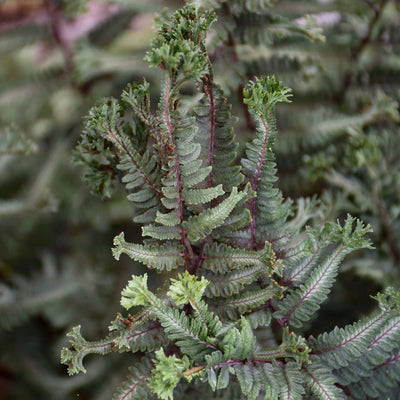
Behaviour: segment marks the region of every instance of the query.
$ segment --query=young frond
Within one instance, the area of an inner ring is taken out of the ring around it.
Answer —
[[[154,118],[152,118],[150,110],[150,85],[145,79],[144,82],[139,84],[137,83],[129,84],[123,92],[121,96],[121,101],[129,105],[134,113],[142,122],[147,128],[150,136],[155,134]]]
[[[160,349],[155,352],[156,359],[155,360],[155,367],[149,380],[149,387],[157,394],[160,399],[167,400],[173,400],[173,392],[180,379],[184,377],[184,372],[189,369],[190,365],[189,359],[185,356],[181,359],[178,358],[174,355],[170,356],[166,356],[163,349]]]
[[[200,301],[209,282],[203,276],[199,281],[195,275],[191,275],[186,270],[185,273],[178,275],[178,279],[170,279],[171,286],[167,294],[178,306],[185,304],[191,304],[192,306],[198,304]]]
[[[309,354],[311,350],[308,346],[305,339],[301,336],[297,336],[294,332],[290,332],[287,327],[283,329],[282,336],[282,341],[280,345],[272,348],[266,349],[261,349],[257,352],[256,357],[257,360],[268,361],[289,359],[288,358],[295,360],[300,365],[310,363]]]
[[[142,277],[132,277],[127,286],[122,292],[122,297],[121,304],[126,308],[130,308],[137,305],[143,305],[151,307],[152,312],[157,318],[164,329],[169,339],[175,342],[181,349],[186,354],[194,359],[199,359],[216,346],[212,344],[214,340],[208,336],[208,327],[202,319],[192,319],[178,309],[171,309],[147,288],[147,274]],[[178,282],[184,280],[186,275],[181,275]],[[171,292],[172,296],[175,297],[176,290]]]
[[[223,337],[219,345],[225,358],[227,359],[248,360],[252,359],[257,351],[257,341],[251,326],[248,320],[243,315],[240,319],[240,323],[238,327],[234,327],[228,330]]]
[[[290,203],[284,202],[281,192],[272,185],[276,180],[276,169],[272,148],[276,134],[275,120],[273,110],[276,103],[281,102],[289,102],[290,90],[283,86],[274,77],[252,80],[243,91],[244,103],[248,105],[251,114],[255,120],[257,125],[256,136],[252,142],[247,144],[246,157],[241,160],[244,173],[251,183],[252,189],[258,196],[250,201],[250,210],[252,219],[251,226],[251,240],[255,249],[262,238],[272,241],[283,234],[275,232],[271,236],[271,231],[281,230],[291,211]],[[279,242],[274,245],[279,246]]]

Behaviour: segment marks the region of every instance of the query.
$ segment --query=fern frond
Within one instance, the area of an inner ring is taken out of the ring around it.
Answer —
[[[392,353],[385,361],[375,367],[368,376],[364,377],[357,382],[350,384],[347,388],[354,398],[359,399],[365,399],[388,398],[384,395],[394,388],[398,388],[400,384],[400,354],[398,349],[397,351]]]
[[[205,294],[208,297],[229,297],[240,292],[246,285],[248,285],[257,280],[258,277],[268,274],[263,265],[258,267],[251,267],[245,268],[222,275],[212,274],[210,273],[205,275],[207,280],[209,281]]]
[[[257,251],[236,248],[223,244],[214,243],[204,245],[203,254],[203,262],[202,267],[216,273],[225,273],[232,270],[250,266],[254,266],[263,268],[270,273],[273,272],[275,265],[275,255],[269,243],[266,243],[264,249]]]
[[[74,349],[63,348],[61,354],[61,363],[68,365],[68,374],[71,375],[81,372],[87,373],[83,365],[83,360],[87,354],[106,354],[111,352],[114,344],[107,339],[94,343],[90,343],[82,336],[80,331],[81,327],[77,326],[66,335],[71,337],[70,343]]]
[[[208,74],[203,77],[201,84],[201,90],[203,95],[198,104],[192,111],[195,117],[198,128],[197,138],[202,147],[202,152],[201,156],[205,165],[212,168],[208,184],[215,186],[222,184],[225,191],[230,192],[234,186],[239,186],[244,180],[239,168],[233,164],[237,154],[238,143],[234,141],[233,125],[235,120],[231,115],[231,107],[224,96],[220,87],[212,81],[212,77]]]
[[[144,357],[138,362],[133,366],[129,367],[129,371],[128,375],[126,379],[122,384],[116,391],[113,396],[112,400],[144,400],[151,399],[153,396],[152,392],[148,385],[148,381],[151,376],[153,367],[153,362],[148,356]]]
[[[261,377],[259,369],[254,365],[244,364],[234,365],[233,367],[236,376],[239,382],[241,390],[248,400],[256,400],[261,390]]]
[[[290,361],[286,363],[275,362],[271,364],[265,362],[262,366],[262,370],[264,375],[264,379],[266,383],[266,395],[272,395],[271,399],[297,400],[303,398],[303,394],[305,393],[303,376],[302,376],[299,365],[294,362]]]
[[[195,360],[200,359],[212,349],[216,347],[210,342],[214,341],[208,337],[208,330],[201,320],[195,319],[189,319],[185,313],[177,309],[171,309],[162,302],[151,292],[147,288],[147,274],[142,277],[133,277],[124,290],[123,289],[121,303],[126,309],[136,305],[146,305],[151,307],[153,313],[159,320],[170,340],[176,341],[176,343],[184,353],[191,357]]]
[[[250,210],[252,219],[251,226],[251,241],[255,249],[262,238],[267,238],[270,242],[277,237],[270,237],[272,231],[282,227],[290,212],[290,204],[283,202],[282,193],[272,185],[276,180],[276,170],[272,148],[276,134],[275,121],[273,115],[273,108],[277,102],[289,102],[290,90],[284,87],[272,77],[251,81],[243,91],[244,103],[248,105],[250,112],[257,124],[256,137],[251,143],[247,144],[246,157],[241,160],[245,175],[251,183],[252,189],[258,196],[250,201]],[[279,246],[278,242],[273,245]]]
[[[317,399],[324,400],[345,400],[346,397],[343,391],[335,385],[336,383],[335,379],[328,369],[319,363],[313,363],[312,365],[302,368],[303,375],[308,386]]]
[[[90,354],[99,354],[104,355],[115,351],[124,352],[129,351],[133,353],[140,351],[152,351],[162,345],[165,345],[168,341],[164,334],[160,330],[160,325],[152,321],[146,322],[145,318],[136,320],[126,320],[125,324],[121,318],[117,318],[110,327],[111,333],[106,338],[96,341],[88,341],[84,339],[80,331],[80,326],[76,326],[66,335],[70,337],[71,348],[63,348],[61,355],[61,362],[67,365],[69,376],[81,372],[87,373],[82,361]]]
[[[150,268],[155,268],[159,270],[165,270],[169,271],[178,267],[184,264],[183,256],[183,248],[179,245],[167,245],[161,246],[155,245],[149,246],[126,242],[124,236],[123,232],[114,238],[113,256],[118,260],[121,254],[125,253],[131,258],[146,265]]]
[[[133,139],[124,131],[124,127],[117,122],[120,118],[121,107],[115,101],[111,101],[109,108],[104,105],[101,109],[93,110],[88,121],[88,125],[95,129],[99,130],[103,129],[102,133],[106,139],[113,143],[120,154],[120,159],[117,168],[124,171],[125,175],[123,181],[130,191],[136,190],[127,198],[132,201],[140,203],[150,200],[152,196],[160,197],[161,193],[156,182],[157,170],[156,171],[157,159],[146,151],[142,155],[137,151],[134,144],[140,141],[146,141],[147,137],[142,139],[143,132],[139,132],[139,124],[132,127],[134,133]],[[135,199],[134,195],[147,190],[145,198],[139,199]],[[129,128],[125,127],[125,130]]]
[[[336,228],[331,225],[326,225],[322,230],[306,228],[306,237],[304,240],[300,235],[295,239],[300,242],[295,245],[288,243],[289,249],[285,251],[285,267],[283,271],[284,279],[285,284],[290,285],[298,286],[306,281],[307,277],[318,263],[322,262],[328,246],[336,245],[340,239],[339,239],[342,229],[338,224]],[[351,218],[346,222],[348,230],[353,220]],[[364,233],[368,232],[370,228],[366,226]],[[364,244],[368,247],[371,246]]]
[[[300,327],[304,321],[308,320],[312,314],[319,309],[321,303],[325,300],[336,277],[339,264],[344,257],[344,251],[342,247],[339,247],[319,266],[314,270],[308,280],[296,290],[288,294],[278,305],[278,311],[273,315],[280,319],[285,323],[289,323],[296,327]]]
[[[312,357],[320,360],[326,365],[333,369],[344,367],[351,361],[355,360],[367,351],[373,340],[385,324],[388,318],[388,312],[384,311],[373,317],[358,322],[341,329],[336,327],[332,332],[321,334],[316,340],[311,337],[312,349],[313,347]]]
[[[228,330],[223,337],[219,345],[226,359],[248,360],[252,359],[257,351],[258,346],[256,338],[249,322],[246,317],[241,316],[238,328],[234,327]]]
[[[222,185],[218,185],[218,186],[210,188],[198,189],[183,189],[182,195],[186,204],[193,205],[197,205],[206,203],[211,201],[225,194],[224,190],[222,189]]]
[[[257,360],[268,361],[291,358],[301,365],[310,363],[309,358],[309,354],[311,350],[308,346],[305,339],[303,337],[295,335],[294,332],[289,332],[287,327],[283,329],[282,336],[282,341],[280,345],[272,348],[266,349],[261,349],[257,352],[256,357]]]
[[[174,156],[169,162],[167,168],[168,172],[162,180],[163,187],[162,190],[163,195],[162,202],[165,208],[172,211],[165,215],[158,214],[157,221],[178,231],[172,238],[181,238],[181,242],[185,242],[186,232],[181,228],[184,218],[184,204],[201,205],[214,199],[224,193],[221,187],[204,189],[206,188],[197,189],[195,188],[202,180],[207,178],[211,170],[208,168],[199,168],[198,158],[200,154],[200,145],[194,142],[196,130],[191,119],[184,119],[175,125],[172,125],[173,121],[169,116],[168,94],[163,106],[164,112],[162,113],[168,132],[168,139],[176,152]],[[159,227],[154,227],[155,232]],[[145,234],[149,234],[148,228]],[[159,229],[166,229],[161,227]]]
[[[335,227],[326,225],[324,229],[331,231],[332,239],[340,243],[311,273],[304,283],[292,291],[277,305],[278,311],[274,313],[275,317],[281,319],[282,322],[298,327],[312,315],[315,311],[319,309],[320,305],[326,298],[335,279],[340,263],[346,254],[358,248],[366,248],[370,247],[370,242],[362,237],[371,230],[369,226],[365,226],[359,221],[357,221],[353,232],[354,218],[348,216],[343,226],[339,224]]]
[[[186,221],[184,221],[183,226],[187,232],[187,236],[191,242],[196,242],[211,234],[214,229],[222,225],[226,219],[231,213],[237,204],[248,195],[245,191],[238,192],[234,186],[230,195],[218,205],[212,208],[204,210],[199,214],[191,217]]]
[[[142,123],[146,126],[148,134],[152,137],[156,128],[154,119],[151,114],[150,107],[150,86],[148,82],[144,79],[143,83],[129,84],[122,93],[121,97],[121,101],[127,104],[129,104],[134,114],[139,118]]]
[[[201,150],[200,144],[194,141],[197,130],[193,118],[183,116],[175,109],[174,100],[177,95],[177,90],[182,83],[194,76],[183,73],[182,81],[178,84],[179,78],[174,76],[174,72],[177,67],[176,61],[169,59],[160,58],[159,62],[165,62],[166,77],[159,105],[159,122],[162,129],[160,138],[165,142],[160,151],[170,155],[169,160],[164,166],[164,176],[161,180],[163,197],[161,201],[165,208],[174,211],[163,215],[159,215],[158,221],[164,220],[163,223],[168,226],[170,231],[175,228],[175,232],[171,236],[157,235],[157,230],[166,228],[154,226],[152,231],[146,230],[145,234],[149,234],[155,238],[180,238],[183,245],[186,241],[187,235],[183,226],[185,201],[190,204],[204,207],[204,203],[210,201],[223,194],[222,187],[216,188],[196,188],[196,185],[201,183],[202,179],[206,179],[211,172],[211,168],[199,168],[199,157]],[[200,72],[204,68],[206,60],[204,56],[196,62]],[[185,52],[194,50],[184,48],[182,53],[177,58],[184,57],[186,63]],[[151,58],[162,56],[153,54]],[[178,75],[183,72],[178,67]],[[167,57],[166,53],[161,57]]]
[[[226,299],[219,301],[217,305],[219,309],[220,308],[230,314],[231,310],[237,310],[241,314],[248,312],[255,308],[264,304],[269,300],[273,298],[281,298],[283,294],[283,288],[276,283],[273,279],[272,282],[266,287],[262,289],[258,290],[246,290],[241,294],[232,296]]]
[[[398,350],[398,340],[400,333],[400,319],[399,308],[400,304],[398,304],[399,292],[395,292],[391,289],[387,289],[385,293],[379,294],[375,297],[379,300],[381,311],[375,318],[368,320],[370,323],[366,325],[364,329],[372,331],[373,335],[369,339],[361,356],[355,358],[347,365],[343,368],[337,369],[335,373],[339,383],[345,386],[358,381],[363,377],[371,376],[371,372],[391,357],[392,353]],[[352,340],[359,340],[355,336]]]
[[[129,192],[128,199],[135,204],[137,217],[145,215],[150,216],[148,211],[155,208],[159,203],[161,191],[157,182],[157,159],[144,148],[142,154],[135,148],[143,148],[143,142],[146,143],[148,138],[139,122],[131,125],[121,123],[122,107],[112,99],[101,106],[94,107],[90,112],[83,137],[78,147],[76,158],[78,162],[85,163],[88,167],[84,177],[94,191],[105,196],[110,196],[112,181],[116,174],[109,171],[112,166],[123,172],[122,180]],[[146,222],[153,222],[155,210],[152,218],[145,217]],[[115,147],[115,155],[111,155],[111,149]]]

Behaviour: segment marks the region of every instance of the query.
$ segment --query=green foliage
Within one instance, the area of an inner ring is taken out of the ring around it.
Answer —
[[[125,242],[123,232],[114,239],[114,257],[119,260],[122,253],[160,272],[163,283],[154,282],[157,291],[149,290],[149,275],[134,275],[122,292],[121,304],[128,312],[127,317],[118,316],[110,328],[111,334],[103,340],[91,342],[83,338],[78,327],[71,331],[71,347],[62,349],[62,363],[68,365],[70,374],[85,371],[83,360],[89,354],[106,354],[113,351],[144,352],[146,357],[130,369],[128,378],[114,395],[114,399],[188,398],[194,389],[213,398],[236,393],[235,398],[260,399],[329,399],[374,398],[398,389],[399,292],[391,288],[375,297],[381,310],[352,324],[323,333],[315,338],[308,333],[309,326],[333,286],[344,258],[353,251],[373,248],[367,235],[372,229],[350,215],[336,223],[320,224],[317,218],[322,212],[315,200],[301,199],[295,204],[285,198],[276,186],[277,174],[273,148],[276,135],[275,106],[278,102],[289,102],[290,90],[274,77],[259,77],[248,82],[242,92],[242,100],[255,124],[255,134],[241,154],[234,143],[233,120],[222,89],[214,81],[215,73],[204,41],[215,15],[201,9],[222,6],[225,2],[212,2],[197,7],[189,5],[158,21],[158,33],[145,59],[163,72],[159,102],[150,105],[150,85],[146,82],[129,86],[119,100],[109,98],[92,109],[76,155],[77,159],[87,165],[86,180],[100,194],[109,196],[111,186],[118,180],[124,184],[134,208],[135,221],[142,224],[143,244]],[[293,24],[276,19],[281,33],[295,32],[320,39],[307,23],[298,31]],[[238,10],[254,13],[261,7],[270,7],[272,2],[237,2]],[[184,97],[184,88],[195,93],[189,100]],[[303,228],[308,221],[313,227]]]
[[[170,247],[153,245],[149,246],[141,245],[142,244],[127,243],[124,238],[124,234],[122,233],[114,238],[114,245],[116,246],[113,250],[114,257],[119,261],[120,255],[124,253],[136,261],[141,262],[150,268],[156,268],[162,270],[170,270],[178,267],[183,264],[184,261],[182,255],[183,251],[183,247],[179,245]]]
[[[155,352],[156,360],[156,365],[149,383],[149,387],[162,399],[169,400],[173,400],[173,391],[181,378],[183,378],[183,374],[189,367],[189,360],[185,355],[183,359],[179,359],[174,355],[166,357],[163,349],[160,349]]]
[[[325,225],[319,235],[329,237],[328,245],[336,244],[332,249],[320,248],[319,250],[324,253],[324,258],[320,259],[318,265],[312,266],[312,270],[308,272],[307,277],[299,287],[292,286],[290,292],[283,301],[277,305],[277,311],[274,316],[281,319],[284,323],[288,323],[296,327],[300,327],[304,321],[307,321],[318,309],[321,303],[325,300],[336,277],[340,263],[346,254],[357,249],[365,247],[371,248],[370,241],[364,238],[365,234],[371,231],[369,226],[365,227],[360,221],[357,221],[353,232],[354,218],[348,216],[343,226],[339,224],[335,226],[331,224]],[[301,274],[306,268],[310,267],[310,262],[301,263]]]
[[[400,275],[399,172],[399,3],[394,0],[355,1],[331,0],[197,0],[168,18],[168,10],[156,18],[157,36],[150,23],[153,11],[181,6],[184,1],[146,0],[8,0],[0,5],[0,322],[2,398],[14,400],[40,398],[66,400],[76,396],[98,400],[139,398],[218,399],[399,399],[399,324],[397,290]],[[141,276],[147,268],[148,286],[129,284],[123,301],[129,305],[137,294],[143,305],[134,305],[114,319],[105,334],[104,325],[118,309],[121,289],[132,274]],[[63,351],[62,359],[77,376],[67,377],[57,359],[64,332],[79,324],[70,334],[71,347]],[[105,200],[95,200],[80,181],[81,169],[91,190]],[[70,155],[85,125],[74,158],[82,167],[73,169]],[[113,261],[109,247],[113,236],[115,240]],[[378,291],[377,305],[367,295]],[[371,251],[365,233],[377,249]]]

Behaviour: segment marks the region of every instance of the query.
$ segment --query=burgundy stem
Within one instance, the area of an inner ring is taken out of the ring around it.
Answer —
[[[260,117],[262,122],[265,130],[265,134],[262,148],[260,158],[258,163],[257,170],[252,183],[252,187],[253,191],[257,193],[258,185],[262,168],[264,162],[265,154],[267,149],[267,145],[269,137],[269,126],[266,121],[264,117]],[[255,219],[256,211],[256,198],[252,198],[250,201],[251,225],[251,241],[253,250],[257,250],[256,233],[256,223]],[[270,114],[268,113],[268,119]]]
[[[183,226],[183,205],[182,186],[179,163],[179,158],[177,152],[177,148],[176,141],[174,135],[174,128],[172,124],[171,125],[169,110],[170,105],[171,83],[171,79],[167,74],[167,82],[165,99],[164,110],[164,118],[170,138],[172,144],[175,151],[174,160],[176,172],[176,178],[178,193],[178,217],[180,221],[180,228],[179,230],[181,238],[181,242],[184,250],[185,270],[192,273],[190,266],[190,261],[189,263],[188,250],[190,258],[192,258],[193,252],[190,242],[186,239],[186,232]]]

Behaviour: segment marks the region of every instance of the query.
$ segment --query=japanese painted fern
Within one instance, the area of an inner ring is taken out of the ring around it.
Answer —
[[[133,276],[122,293],[121,305],[129,312],[126,316],[117,315],[105,339],[92,342],[83,338],[78,326],[69,333],[71,346],[62,350],[62,363],[67,364],[70,375],[86,371],[82,361],[89,354],[105,354],[113,352],[130,352],[137,354],[126,380],[115,393],[114,399],[185,399],[189,398],[262,399],[346,399],[387,398],[387,393],[400,384],[400,294],[392,288],[376,296],[379,311],[353,324],[313,337],[306,334],[305,326],[315,315],[328,296],[344,257],[354,250],[371,247],[366,235],[371,229],[349,215],[344,221],[303,228],[316,211],[315,200],[301,199],[296,205],[284,199],[277,186],[273,146],[276,134],[274,107],[278,102],[289,102],[290,90],[273,77],[260,77],[249,82],[243,90],[243,99],[256,126],[255,137],[240,155],[233,131],[235,120],[221,88],[214,82],[212,66],[204,45],[205,35],[214,19],[213,13],[203,13],[188,5],[161,24],[146,58],[152,67],[159,67],[164,73],[161,96],[156,106],[150,102],[149,82],[130,85],[119,100],[109,99],[91,110],[78,150],[78,158],[87,165],[86,179],[94,191],[108,196],[116,179],[124,183],[134,210],[134,220],[142,225],[143,243],[129,243],[122,233],[115,238],[113,253],[117,260],[123,254],[161,273],[165,282],[154,292],[148,288],[148,275]],[[185,102],[183,93],[194,91],[195,95]]]

